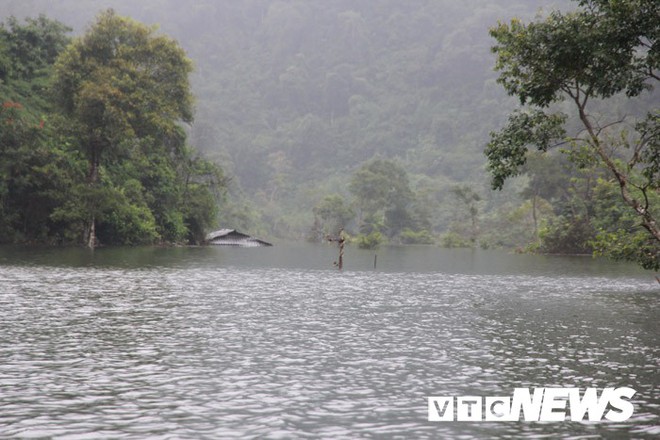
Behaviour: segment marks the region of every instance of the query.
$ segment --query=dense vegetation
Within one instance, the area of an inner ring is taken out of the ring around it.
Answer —
[[[0,242],[84,243],[91,247],[99,244],[134,244],[164,242],[195,242],[202,239],[205,230],[216,221],[217,203],[213,190],[221,189],[224,179],[218,167],[196,157],[185,142],[186,136],[178,122],[192,119],[188,77],[191,65],[173,39],[154,34],[152,29],[109,11],[100,14],[96,22],[83,37],[70,41],[65,26],[42,16],[22,24],[12,18],[0,30],[0,53],[2,106],[0,116]]]
[[[597,253],[639,260],[640,255],[657,255],[657,248],[640,232],[640,220],[621,197],[617,178],[582,146],[568,143],[544,152],[527,152],[512,175],[500,175],[504,191],[492,191],[484,148],[492,133],[515,133],[516,124],[544,124],[550,131],[526,145],[552,147],[554,138],[580,132],[580,116],[570,108],[571,101],[553,102],[550,109],[533,102],[530,108],[503,78],[502,52],[491,53],[491,46],[503,46],[510,18],[519,17],[516,26],[528,29],[524,22],[537,22],[538,35],[575,41],[573,47],[589,52],[588,45],[602,37],[605,45],[592,51],[600,63],[586,66],[596,77],[606,64],[625,62],[612,48],[617,41],[633,44],[635,35],[654,47],[644,48],[638,44],[631,46],[657,57],[657,15],[653,1],[615,2],[632,8],[607,12],[603,2],[473,0],[455,1],[410,0],[405,2],[331,0],[317,3],[303,0],[197,0],[192,8],[188,2],[114,0],[110,2],[120,12],[145,22],[161,24],[163,32],[175,36],[196,67],[191,77],[196,103],[195,122],[187,130],[189,142],[221,166],[231,181],[228,185],[229,197],[219,207],[219,219],[222,226],[239,228],[263,235],[319,240],[343,227],[362,246],[390,243],[436,243],[445,246],[513,247],[548,253]],[[627,132],[658,141],[650,111],[657,111],[657,99],[650,89],[627,95],[613,90],[607,97],[595,88],[589,115],[605,124],[626,115]],[[190,236],[189,212],[179,208],[180,215],[168,216],[157,210],[180,205],[187,197],[152,204],[162,193],[140,199],[125,195],[125,217],[146,219],[161,240],[182,236],[182,223]],[[93,3],[59,0],[55,5],[43,1],[48,13],[80,30],[97,11]],[[126,158],[123,139],[116,147],[103,152],[103,168],[110,193],[131,193],[123,187],[124,176],[107,180],[116,163]],[[89,187],[89,152],[75,145],[84,133],[57,129],[58,134],[76,152],[79,179]],[[156,187],[142,175],[142,166],[156,168],[161,166],[147,161],[126,174],[126,181],[140,181],[139,191],[154,192]],[[26,3],[8,0],[5,14],[35,15]],[[77,217],[77,231],[88,222],[90,213],[98,220],[97,226],[111,221],[106,213],[91,212]],[[591,33],[567,21],[573,12],[550,13],[554,9],[574,11],[575,15],[594,25]],[[632,184],[644,187],[641,162],[634,166]],[[658,159],[652,141],[642,158],[648,164]],[[611,128],[600,133],[600,142],[625,134]],[[136,220],[133,235],[143,236],[150,229]],[[645,187],[651,208],[658,188]],[[186,173],[174,166],[175,173],[152,171],[161,177]],[[552,60],[537,56],[544,70]],[[142,216],[145,206],[152,212],[153,221]],[[170,145],[170,154],[190,149]],[[649,182],[658,182],[651,166]],[[507,115],[523,115],[507,122]]]
[[[231,198],[220,208],[220,224],[270,236],[307,238],[315,220],[314,209],[328,196],[338,194],[357,216],[362,211],[349,187],[353,174],[373,159],[387,160],[405,170],[413,196],[409,201],[410,219],[418,217],[420,207],[427,211],[428,226],[416,221],[404,227],[408,238],[382,230],[393,242],[410,241],[418,233],[425,242],[463,222],[455,212],[454,186],[468,184],[488,204],[480,214],[511,195],[490,198],[482,151],[489,132],[503,122],[502,107],[515,105],[495,82],[488,30],[495,20],[517,14],[530,18],[545,1],[491,1],[443,2],[420,0],[401,2],[368,2],[341,0],[314,2],[299,0],[196,1],[193,8],[188,2],[112,0],[115,9],[138,20],[161,24],[163,31],[176,37],[196,65],[192,80],[196,102],[195,121],[189,132],[189,142],[222,166],[231,180]],[[86,17],[96,13],[93,3],[62,0],[46,5],[48,13],[81,30],[86,24]],[[10,1],[4,10],[18,15],[34,15],[34,5]],[[355,216],[351,233],[360,232]]]
[[[637,119],[617,118],[591,104],[596,100],[610,100],[622,92],[631,100],[651,91],[660,79],[660,3],[652,0],[633,0],[625,2],[610,2],[603,0],[581,0],[582,9],[573,13],[554,12],[546,19],[525,25],[514,19],[510,25],[501,24],[490,32],[498,42],[493,50],[498,55],[497,68],[501,73],[498,80],[511,95],[517,96],[526,108],[512,113],[505,128],[493,135],[486,151],[495,189],[501,189],[506,178],[519,173],[526,160],[528,145],[546,153],[553,144],[569,144],[565,151],[569,160],[579,168],[592,168],[605,171],[593,185],[592,201],[587,212],[566,212],[553,234],[570,233],[574,244],[593,246],[599,252],[618,258],[637,260],[643,267],[657,270],[660,265],[660,109],[652,107],[646,116]],[[570,114],[552,106],[562,100],[572,105],[574,118],[581,124],[581,132],[569,138],[565,127]],[[555,237],[546,237],[543,244],[553,241]],[[620,200],[613,194],[618,186]]]

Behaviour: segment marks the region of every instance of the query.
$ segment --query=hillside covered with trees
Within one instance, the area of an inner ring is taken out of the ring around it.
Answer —
[[[0,73],[2,100],[0,114],[0,242],[83,244],[93,248],[98,244],[149,244],[159,242],[200,242],[206,229],[216,222],[217,203],[214,191],[221,190],[224,179],[218,167],[196,156],[186,144],[186,136],[179,122],[193,118],[188,78],[191,63],[175,42],[130,19],[121,17],[109,10],[100,14],[90,29],[80,38],[69,40],[65,26],[44,16],[21,23],[12,18],[0,30]]]
[[[502,81],[502,70],[494,70],[501,52],[492,54],[491,47],[503,43],[488,32],[517,17],[520,23],[552,21],[552,10],[603,14],[602,2],[472,0],[463,2],[416,0],[403,2],[270,0],[173,2],[167,0],[109,1],[118,14],[159,26],[159,32],[173,37],[192,61],[191,91],[194,96],[194,114],[178,113],[177,122],[184,122],[186,142],[223,169],[223,174],[198,158],[192,174],[204,176],[187,182],[220,182],[217,189],[227,185],[228,197],[220,198],[218,224],[273,237],[316,240],[343,227],[365,247],[384,243],[435,243],[447,246],[515,247],[546,252],[614,254],[604,246],[613,233],[621,238],[637,225],[618,194],[616,179],[598,161],[578,160],[579,148],[567,155],[558,151],[567,145],[528,155],[499,192],[491,190],[492,164],[483,152],[515,110],[525,111],[526,102]],[[74,36],[88,31],[103,2],[43,1],[22,2],[9,0],[2,14],[23,17],[44,13],[74,28]],[[592,99],[591,117],[613,121],[625,118],[629,128],[644,121],[648,112],[657,108],[657,95],[644,88],[627,96],[624,89]],[[578,112],[565,101],[554,101],[551,110],[566,114],[566,133],[580,132]],[[657,14],[645,14],[656,19],[646,22],[646,41],[657,41]],[[148,191],[159,189],[135,178],[141,167],[159,167],[148,159],[128,175]],[[166,229],[168,215],[152,213],[159,237]],[[93,162],[79,148],[81,173],[85,176]],[[129,199],[139,219],[140,207],[153,206],[147,199]],[[174,149],[194,162],[192,149],[180,145]],[[58,135],[80,140],[81,132],[58,130]],[[627,23],[624,10],[607,23]],[[609,46],[597,53],[606,58],[617,53]],[[196,227],[186,226],[186,232],[214,222],[208,216]],[[173,223],[187,225],[185,208]],[[654,2],[638,0],[635,8],[652,7]],[[42,101],[36,113],[50,111]],[[169,176],[187,173],[172,169]],[[140,135],[151,139],[148,129]]]

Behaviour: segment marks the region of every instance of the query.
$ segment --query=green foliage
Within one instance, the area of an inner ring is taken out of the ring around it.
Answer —
[[[641,62],[637,49],[641,39],[652,38],[652,45],[657,37],[657,24],[650,20],[636,30],[622,29],[617,21],[620,17],[612,17],[609,10],[588,9],[564,14],[554,11],[547,19],[525,25],[514,19],[509,25],[500,24],[489,32],[499,43],[492,48],[497,57],[496,69],[500,71],[499,81],[510,94],[518,97],[521,103],[545,107],[559,99],[563,93],[578,84],[589,88],[588,93],[603,98],[608,98],[623,90],[630,96],[637,96],[646,88],[645,82],[649,74],[647,62]],[[647,0],[640,2],[649,6],[649,12],[657,17],[660,13],[660,6]],[[636,15],[640,13],[627,10]]]
[[[56,58],[69,42],[67,34],[71,29],[63,24],[40,15],[37,19],[27,18],[22,25],[15,17],[9,17],[4,24],[0,25],[0,95],[4,102],[10,101],[20,102],[25,110],[34,118],[42,118],[50,104],[46,98],[49,78]]]
[[[594,216],[591,222],[596,232],[589,244],[593,248],[596,255],[605,256],[617,260],[637,261],[643,268],[657,271],[660,267],[660,244],[650,236],[640,226],[639,219],[634,215],[630,211],[620,199],[618,186],[611,180],[599,179],[594,190]],[[651,195],[650,205],[654,207],[660,206],[660,194],[654,191]]]
[[[450,231],[468,240],[472,247],[476,246],[480,234],[478,222],[481,197],[470,185],[458,185],[450,188],[450,193],[455,199],[454,210],[455,216],[454,220],[450,226]]]
[[[408,228],[402,230],[400,235],[400,239],[403,244],[426,244],[430,245],[435,243],[435,239],[431,233],[431,232],[425,229],[420,231],[414,231]]]
[[[488,169],[492,176],[492,188],[501,190],[506,179],[518,175],[521,168],[527,162],[528,147],[535,147],[540,151],[545,151],[565,136],[563,125],[566,119],[566,115],[558,114],[547,114],[540,110],[532,111],[514,111],[509,117],[508,123],[501,131],[491,133],[491,138],[485,150],[488,161]]]
[[[315,216],[319,218],[322,222],[320,226],[323,235],[330,234],[337,234],[339,230],[345,228],[348,224],[354,218],[355,214],[352,208],[346,203],[341,195],[337,194],[331,194],[326,197],[314,207],[313,212]]]
[[[550,221],[539,229],[539,233],[540,243],[537,249],[540,253],[559,254],[591,254],[593,250],[590,243],[596,233],[587,218],[579,217],[568,218],[560,217]]]
[[[201,158],[195,158],[191,157],[192,152],[188,149],[186,165],[183,171],[185,172],[185,184],[182,191],[181,210],[184,225],[185,237],[189,242],[200,243],[204,240],[207,231],[215,226],[218,213],[218,202],[224,197],[227,180],[219,167],[211,162]]]
[[[360,233],[367,235],[373,232],[380,232],[386,229],[385,222],[385,218],[382,212],[375,213],[369,214],[362,218],[362,221],[360,222],[359,229]]]
[[[479,246],[490,248],[514,248],[520,250],[538,251],[540,246],[539,239],[539,229],[545,228],[548,223],[556,222],[556,215],[550,202],[537,196],[517,204],[506,204],[499,207],[489,215],[482,220],[482,232],[479,238]]]
[[[640,154],[641,174],[646,180],[644,183],[649,189],[660,190],[660,109],[656,109],[649,113],[646,118],[638,123],[636,128],[640,135],[640,139],[638,142],[638,147],[646,147],[640,149]]]
[[[247,200],[237,195],[233,195],[224,202],[218,216],[218,224],[222,226],[229,226],[241,230],[250,231],[256,234],[264,235],[267,230],[264,224],[264,220],[262,217],[262,212],[257,209]]]
[[[455,232],[449,231],[442,235],[440,239],[440,243],[442,247],[449,248],[469,248],[474,247],[474,243]]]
[[[388,210],[392,228],[381,231],[394,239],[403,228],[443,230],[447,225],[441,192],[444,184],[483,179],[478,150],[499,117],[505,93],[495,90],[484,31],[493,17],[511,9],[510,1],[446,4],[415,0],[402,3],[363,4],[342,0],[319,3],[294,1],[232,2],[227,0],[201,3],[196,9],[185,8],[176,16],[185,16],[194,28],[173,20],[168,11],[153,0],[149,11],[164,28],[170,23],[200,69],[195,84],[200,105],[191,135],[194,143],[226,160],[226,168],[242,197],[248,199],[271,234],[293,237],[301,236],[295,225],[304,223],[306,231],[313,222],[313,209],[327,194],[349,194],[347,186],[355,167],[377,157],[393,161],[406,170],[413,190],[421,175],[429,175],[429,203],[416,210],[417,201]],[[512,8],[524,14],[534,14],[538,4],[519,3]],[[222,17],[221,27],[216,21],[208,17]],[[420,218],[421,210],[426,209],[426,219]],[[353,207],[360,218],[358,202]]]
[[[45,114],[49,109],[49,104],[44,98],[44,89],[51,71],[50,66],[56,54],[68,40],[65,35],[67,28],[61,24],[41,17],[37,20],[27,20],[24,26],[11,17],[6,25],[0,26],[0,93],[2,97],[0,111],[0,242],[53,242],[63,227],[51,218],[51,213],[67,201],[68,193],[84,163],[64,144],[60,144],[49,119]]]
[[[67,46],[66,27],[43,16],[20,25],[12,18],[0,30],[0,91],[6,97],[0,109],[0,242],[82,243],[87,241],[85,234],[95,231],[96,239],[105,244],[147,244],[159,241],[180,242],[199,242],[208,228],[216,225],[217,203],[227,182],[217,165],[197,157],[185,145],[185,134],[178,121],[191,121],[192,100],[187,79],[191,65],[174,40],[152,34],[154,30],[106,11],[86,35]],[[51,113],[52,103],[48,96],[53,96],[60,111]],[[45,88],[53,76],[52,95],[45,94]],[[15,57],[10,64],[5,63],[7,56]]]
[[[374,223],[367,220],[378,218],[379,214],[383,214],[384,222],[383,226],[388,232],[389,238],[397,235],[400,231],[411,223],[410,206],[414,199],[414,194],[411,189],[406,171],[393,161],[382,159],[374,159],[366,163],[355,172],[349,185],[349,190],[354,195],[364,223]],[[364,225],[360,225],[362,230]]]
[[[594,250],[594,254],[598,256],[605,256],[614,260],[631,261],[635,261],[645,269],[656,271],[660,270],[660,245],[644,231],[639,231],[632,233],[628,230],[622,229],[610,232],[602,231],[597,233],[590,243]]]
[[[360,249],[377,249],[380,245],[384,243],[386,239],[379,231],[373,231],[367,234],[360,234],[355,237],[354,241]]]
[[[37,19],[26,18],[24,26],[20,24],[16,18],[10,16],[0,30],[3,42],[3,52],[14,61],[4,67],[0,76],[3,80],[24,80],[29,81],[41,75],[52,66],[60,52],[65,48],[69,41],[66,35],[72,29],[41,14]]]
[[[658,152],[657,109],[652,109],[647,118],[634,124],[636,130],[632,133],[618,121],[603,123],[603,114],[592,117],[587,106],[597,99],[616,101],[623,92],[630,99],[638,97],[660,79],[658,50],[660,3],[649,0],[636,0],[629,2],[580,1],[584,8],[570,13],[553,12],[546,19],[524,24],[515,19],[509,24],[500,24],[489,32],[498,41],[492,50],[497,55],[496,68],[500,73],[498,80],[509,94],[517,97],[521,104],[531,106],[529,110],[513,113],[504,129],[492,134],[486,152],[494,188],[501,189],[505,180],[518,174],[525,163],[528,149],[534,147],[544,151],[565,136],[566,116],[560,113],[548,114],[542,110],[566,98],[575,107],[576,119],[584,127],[584,133],[568,140],[567,158],[579,168],[603,167],[617,181],[621,198],[628,210],[638,218],[656,244],[660,244],[660,229],[657,225]],[[539,232],[541,250],[548,252],[590,252],[598,222],[608,223],[606,229],[612,235],[628,229],[632,240],[638,243],[637,231],[626,228],[620,221],[626,216],[619,215],[618,228],[603,218],[593,218],[594,204],[585,197],[582,209],[562,212],[559,218],[546,224]],[[620,258],[627,256],[650,268],[645,251],[638,253],[608,247],[599,239],[598,253]],[[599,237],[608,236],[601,232]]]
[[[220,171],[208,162],[192,158],[191,153],[185,146],[185,135],[179,126],[179,121],[190,122],[192,118],[192,98],[188,81],[192,65],[176,42],[167,37],[154,34],[154,30],[127,18],[119,17],[111,9],[98,16],[96,23],[83,37],[75,40],[57,60],[53,89],[58,103],[70,124],[70,129],[89,162],[88,184],[112,195],[99,209],[89,202],[90,198],[83,198],[91,231],[98,222],[97,237],[108,243],[148,243],[156,240],[200,242],[203,238],[205,229],[214,223],[217,203],[208,188],[224,184]],[[98,177],[102,167],[107,169],[108,176],[105,182]],[[113,189],[115,179],[127,179],[121,188]]]
[[[660,4],[654,0],[632,0],[620,1],[598,0],[579,0],[579,3],[594,14],[594,20],[603,30],[607,43],[619,48],[624,54],[610,55],[613,60],[619,59],[622,63],[618,66],[629,79],[627,95],[631,96],[648,87],[644,80],[650,76],[658,79],[657,71],[660,66],[660,22],[658,18],[660,14]]]
[[[151,139],[155,143],[148,148],[172,154],[179,154],[182,147],[182,137],[177,121],[191,122],[192,118],[192,98],[187,77],[192,68],[182,49],[172,40],[164,36],[155,35],[152,29],[126,18],[117,16],[111,9],[99,15],[94,26],[81,38],[76,39],[59,57],[55,67],[54,93],[60,107],[71,120],[91,161],[98,160],[107,148],[118,149],[130,139]]]
[[[365,213],[374,213],[383,207],[387,208],[409,203],[412,197],[407,174],[403,168],[392,161],[383,159],[375,159],[366,163],[355,172],[349,185],[349,189],[356,198],[359,206]]]
[[[610,216],[595,203],[597,178],[609,178],[593,169],[602,163],[597,147],[608,153],[629,181],[627,190],[643,209],[646,196],[654,213],[658,177],[657,110],[651,96],[643,93],[657,73],[657,2],[650,0],[611,1],[583,0],[584,8],[569,14],[555,13],[533,25],[500,26],[502,73],[508,89],[497,87],[484,31],[496,18],[513,14],[531,18],[542,3],[529,1],[430,2],[417,0],[370,5],[340,0],[317,3],[296,1],[199,1],[195,8],[156,0],[115,0],[118,9],[159,24],[179,41],[199,68],[192,78],[198,101],[195,125],[185,129],[194,143],[223,165],[233,180],[228,198],[224,192],[228,178],[211,176],[195,164],[179,122],[190,120],[188,99],[166,101],[159,86],[167,81],[152,82],[153,66],[163,61],[164,69],[181,73],[187,69],[171,39],[161,39],[162,52],[151,38],[160,38],[156,30],[105,12],[73,46],[90,48],[60,58],[59,65],[73,66],[60,74],[58,87],[79,84],[64,94],[56,93],[58,105],[73,110],[63,118],[50,112],[49,86],[53,61],[42,46],[56,47],[59,54],[68,42],[65,29],[25,21],[28,31],[12,32],[12,25],[4,25],[0,46],[0,94],[3,102],[21,103],[20,131],[1,131],[12,147],[0,154],[2,214],[0,234],[11,240],[80,242],[93,214],[103,243],[137,242],[139,236],[155,241],[197,241],[212,224],[219,199],[221,225],[292,238],[300,237],[315,219],[318,232],[341,224],[367,235],[377,230],[393,242],[409,242],[410,234],[453,232],[464,245],[517,246],[532,242],[549,249],[537,235],[563,222],[588,221],[593,231],[640,233],[639,220]],[[360,198],[348,188],[359,167],[378,159],[392,162],[405,171],[410,196],[396,203],[386,197]],[[531,106],[514,114],[505,129],[492,135],[488,158],[495,187],[507,181],[511,191],[483,193],[486,183],[479,152],[489,133],[504,123],[503,114],[522,98]],[[587,115],[598,141],[576,127],[580,110],[569,108],[578,92],[595,110]],[[50,5],[59,17],[73,8],[90,17],[94,4],[63,0]],[[650,113],[618,130],[606,118],[612,115]],[[484,200],[463,203],[452,189],[466,184]],[[585,169],[581,173],[549,150],[563,140],[569,161]],[[341,206],[323,206],[327,195],[343,197]],[[529,152],[541,147],[552,160],[538,160]],[[96,168],[97,184],[89,188],[90,168]],[[166,110],[161,113],[151,106],[150,94]],[[603,103],[596,99],[614,90],[622,90]],[[337,214],[314,218],[315,208]],[[84,29],[76,15],[69,15],[76,29]],[[580,134],[567,140],[562,129]],[[65,39],[31,38],[58,34]],[[100,121],[97,132],[84,131]],[[26,201],[36,194],[41,194],[34,204]],[[112,40],[122,49],[114,55]],[[640,98],[627,101],[623,93]],[[128,223],[121,230],[118,218]]]
[[[153,243],[159,236],[157,232],[156,223],[153,213],[146,204],[143,197],[144,189],[139,181],[131,178],[118,188],[114,188],[102,205],[103,211],[97,215],[99,222],[99,240],[106,244],[121,244],[136,245]]]
[[[478,0],[470,2],[433,2],[417,0],[373,4],[343,0],[316,2],[268,0],[238,2],[234,0],[199,0],[194,6],[162,0],[111,0],[117,11],[159,25],[162,31],[177,38],[197,67],[191,78],[197,101],[194,125],[189,128],[190,142],[222,165],[232,180],[232,191],[220,214],[224,225],[251,224],[250,232],[299,238],[313,221],[313,208],[328,194],[342,193],[349,205],[347,185],[355,168],[375,157],[392,160],[405,169],[416,197],[406,209],[392,209],[389,215],[398,229],[402,223],[414,230],[444,231],[449,225],[451,213],[447,187],[466,182],[480,186],[484,180],[480,150],[490,131],[499,126],[502,110],[515,104],[495,84],[486,30],[495,18],[515,13],[527,18],[535,15],[542,0]],[[60,0],[48,5],[54,16],[66,17],[79,33],[88,28],[81,17],[93,16],[98,3]],[[11,9],[20,15],[30,15],[30,2],[14,2]],[[244,222],[246,213],[254,220]]]

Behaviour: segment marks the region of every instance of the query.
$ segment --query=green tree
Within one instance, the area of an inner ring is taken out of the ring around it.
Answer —
[[[394,236],[411,223],[411,216],[408,209],[414,198],[414,194],[411,189],[407,173],[401,166],[390,160],[377,158],[366,163],[355,172],[349,184],[349,189],[356,199],[359,212],[359,224],[370,218],[377,218],[379,213],[384,213],[384,225],[390,237]]]
[[[613,179],[607,179],[599,178],[594,188],[594,214],[592,218],[592,223],[595,236],[589,243],[596,255],[605,255],[618,260],[630,260],[639,262],[644,268],[653,269],[658,267],[658,256],[660,256],[660,243],[643,230],[638,227],[636,217],[621,199],[617,182]],[[660,202],[660,192],[650,194],[653,204],[657,207]]]
[[[66,146],[58,143],[53,136],[53,127],[47,114],[50,106],[46,89],[56,56],[65,47],[69,40],[66,34],[70,29],[58,22],[41,16],[37,19],[26,19],[23,25],[11,16],[0,28],[0,242],[21,242],[50,241],[58,232],[61,226],[50,218],[52,211],[66,201],[68,188],[75,176],[80,163]]]
[[[590,105],[599,99],[616,99],[622,93],[632,100],[646,93],[659,78],[658,38],[660,25],[660,4],[654,0],[635,0],[628,2],[613,2],[582,0],[583,9],[565,14],[554,12],[546,19],[525,25],[517,19],[490,30],[497,43],[492,50],[497,56],[496,68],[500,73],[498,80],[510,95],[516,96],[528,109],[513,113],[503,130],[492,134],[486,150],[494,188],[501,189],[505,179],[519,173],[525,162],[528,148],[533,146],[543,151],[561,143],[567,143],[569,158],[579,166],[598,164],[609,171],[618,184],[623,201],[639,219],[641,225],[653,239],[660,242],[660,228],[657,222],[658,206],[652,204],[653,196],[660,188],[658,173],[658,109],[651,109],[646,119],[637,122],[631,134],[621,120],[604,121],[601,115],[591,114]],[[569,115],[550,111],[553,104],[564,99],[572,104],[576,114],[574,119],[583,126],[580,134],[566,139],[565,126]]]
[[[554,156],[536,153],[528,155],[527,160],[522,169],[529,178],[526,188],[521,191],[521,196],[526,200],[530,200],[531,213],[533,228],[533,236],[535,240],[538,239],[539,224],[539,205],[543,205],[544,201],[556,199],[562,197],[566,179],[571,176],[567,173],[562,160],[563,156]]]
[[[183,178],[181,211],[186,231],[189,242],[202,243],[209,228],[215,226],[218,214],[218,202],[225,199],[228,181],[221,169],[212,162],[200,157],[195,157],[192,150],[186,149],[184,153],[184,159],[181,164],[179,172]]]
[[[162,32],[176,32],[178,40],[199,68],[193,77],[197,109],[188,141],[222,163],[233,179],[232,194],[244,194],[234,206],[252,206],[246,211],[223,205],[223,217],[234,211],[264,233],[298,238],[309,225],[313,206],[326,194],[334,192],[350,179],[355,167],[376,156],[395,161],[406,169],[418,197],[423,187],[431,190],[424,201],[416,200],[409,211],[419,232],[415,204],[430,210],[433,228],[444,231],[449,224],[451,197],[446,188],[466,182],[479,186],[483,177],[478,148],[501,122],[502,110],[515,104],[494,81],[487,33],[483,32],[495,16],[513,14],[532,18],[544,0],[478,0],[469,2],[389,1],[376,4],[343,0],[321,2],[198,0],[193,9],[184,2],[115,0],[116,7],[133,17],[149,17],[150,22],[160,23]],[[168,208],[179,203],[176,196],[160,204],[144,197],[154,216],[159,234],[183,234],[183,220]],[[53,14],[67,17],[77,30],[87,28],[81,18],[93,14],[98,2],[59,0],[48,5]],[[11,9],[19,16],[29,15],[31,2],[12,2]],[[10,66],[16,60],[0,47],[0,66]],[[147,193],[159,191],[134,173]],[[22,99],[10,98],[23,104],[31,114],[36,111]],[[163,167],[159,180],[171,173]],[[123,182],[112,178],[118,191]],[[488,199],[507,197],[489,194]],[[237,225],[235,217],[227,224]],[[495,205],[486,199],[487,208]]]
[[[318,218],[322,221],[320,228],[323,235],[329,234],[336,235],[341,229],[345,229],[349,222],[354,218],[355,214],[352,208],[347,204],[342,196],[338,194],[332,194],[327,196],[313,208],[314,216]]]
[[[435,244],[435,239],[430,232],[426,229],[419,231],[414,231],[410,228],[406,228],[401,231],[400,237],[402,244]]]
[[[134,150],[146,150],[149,157],[182,157],[185,138],[178,123],[192,121],[192,99],[188,78],[193,66],[175,41],[165,36],[156,35],[154,29],[117,15],[111,9],[99,14],[96,22],[85,35],[74,40],[60,56],[56,63],[53,89],[56,100],[63,114],[68,120],[88,163],[87,185],[96,193],[101,182],[101,168],[122,157],[130,156]],[[89,247],[95,247],[97,218],[100,209],[95,197],[87,197],[85,241]]]
[[[458,203],[457,213],[460,216],[454,228],[459,235],[467,235],[471,246],[476,246],[479,235],[479,205],[482,199],[480,195],[476,192],[468,185],[460,185],[453,187],[450,191]],[[469,226],[465,228],[465,218],[469,219]]]
[[[36,19],[27,18],[23,25],[15,17],[10,17],[0,27],[0,92],[6,100],[20,101],[30,113],[38,115],[48,107],[46,88],[55,60],[69,42],[67,34],[72,29],[57,21],[48,19],[42,14]]]
[[[356,237],[355,241],[360,249],[376,249],[386,240],[379,231],[375,230],[365,234],[361,234]]]

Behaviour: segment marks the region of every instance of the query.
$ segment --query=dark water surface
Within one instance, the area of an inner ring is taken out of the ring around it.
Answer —
[[[272,248],[130,248],[97,250],[0,248],[0,438],[174,438],[464,438],[658,438],[660,434],[660,397],[658,390],[660,358],[660,287],[652,275],[630,266],[583,258],[524,256],[492,251],[444,250],[428,246],[379,249],[377,270],[373,270],[374,252],[347,249],[344,273],[331,269],[337,252],[333,247],[283,243]],[[444,395],[510,396],[516,387],[625,387],[635,388],[633,416],[627,422],[452,422],[427,422],[427,396]]]

